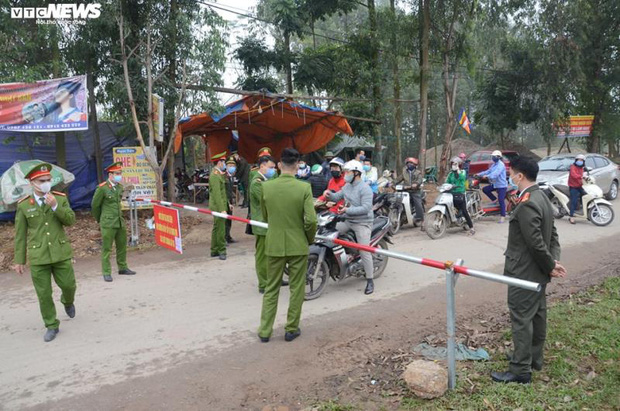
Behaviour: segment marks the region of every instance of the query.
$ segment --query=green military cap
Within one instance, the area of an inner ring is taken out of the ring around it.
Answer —
[[[226,160],[226,151],[224,151],[220,153],[213,156],[212,156],[211,160],[216,163],[222,160]]]
[[[227,161],[226,159],[226,164],[232,164],[236,165],[236,161],[235,161],[234,157],[230,156],[232,157],[228,157]]]
[[[335,157],[334,153],[331,151],[327,151],[324,156],[326,158],[331,158]]]
[[[38,177],[44,176],[47,175],[51,175],[52,165],[48,163],[41,163],[34,166],[26,173],[25,177],[30,180],[32,180]]]
[[[122,169],[122,162],[118,161],[111,164],[107,167],[104,170],[110,173],[112,172],[121,171]]]

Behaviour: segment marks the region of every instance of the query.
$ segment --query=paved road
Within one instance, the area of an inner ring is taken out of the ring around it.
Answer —
[[[77,315],[73,320],[60,313],[61,331],[53,343],[44,343],[42,337],[44,333],[33,288],[28,277],[19,277],[10,273],[0,274],[0,354],[0,409],[17,409],[35,406],[48,410],[47,405],[79,396],[82,400],[97,396],[102,387],[129,384],[143,377],[163,375],[183,365],[206,361],[230,350],[257,345],[255,333],[260,315],[261,296],[257,292],[253,264],[253,239],[241,234],[241,228],[236,228],[240,242],[230,248],[228,261],[222,262],[208,257],[208,247],[193,246],[182,257],[160,249],[130,254],[130,264],[139,274],[134,277],[116,276],[114,283],[104,283],[99,275],[98,260],[79,261],[77,265],[78,291],[76,298]],[[391,259],[384,276],[377,280],[375,294],[369,297],[363,295],[364,281],[350,279],[340,284],[329,283],[323,296],[304,305],[302,323],[305,339],[313,333],[312,324],[320,324],[323,318],[335,319],[341,313],[372,308],[374,303],[396,300],[405,294],[415,292],[432,300],[437,296],[424,293],[443,280],[443,272]],[[457,230],[434,242],[418,230],[404,229],[394,238],[394,250],[441,260],[465,259],[465,265],[475,268],[500,270],[509,224],[498,225],[492,217],[478,222],[476,236],[472,238]],[[564,219],[557,223],[563,249],[571,249],[597,241],[601,243],[617,242],[620,234],[620,223],[617,218],[611,226],[601,228],[585,222],[572,226]],[[274,340],[282,338],[285,312],[282,308],[277,318]],[[283,289],[280,302],[285,303],[289,290]],[[483,282],[477,279],[467,279],[468,283]],[[227,375],[214,375],[217,380]],[[62,409],[72,402],[64,402]]]

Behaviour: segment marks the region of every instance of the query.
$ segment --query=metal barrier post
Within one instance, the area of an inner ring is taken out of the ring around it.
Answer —
[[[456,313],[455,300],[455,287],[459,274],[454,271],[454,265],[451,265],[445,269],[446,274],[447,318],[447,351],[448,373],[448,387],[450,390],[454,390],[456,386],[456,353],[455,330]],[[463,264],[463,260],[459,259],[455,264],[459,266]]]
[[[130,227],[131,231],[130,240],[130,246],[134,246],[138,245],[139,239],[138,215],[137,210],[137,205],[136,198],[134,190],[132,190],[129,197],[130,219]]]

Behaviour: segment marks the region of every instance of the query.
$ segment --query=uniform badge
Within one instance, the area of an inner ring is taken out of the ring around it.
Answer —
[[[40,171],[46,172],[47,171],[48,171],[47,167],[44,165],[40,167]]]
[[[524,194],[521,198],[519,202],[522,203],[520,202],[525,202],[529,201],[530,195],[530,193],[528,192]]]

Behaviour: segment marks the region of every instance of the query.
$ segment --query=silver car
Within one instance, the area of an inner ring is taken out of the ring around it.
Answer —
[[[596,184],[600,187],[608,200],[615,200],[618,195],[618,189],[620,182],[620,166],[616,164],[607,158],[599,154],[587,153],[586,158],[585,165],[591,176],[595,177]],[[560,184],[567,185],[570,166],[575,162],[575,154],[556,154],[544,158],[538,163],[539,167],[539,172],[537,182],[546,182],[550,184]]]

